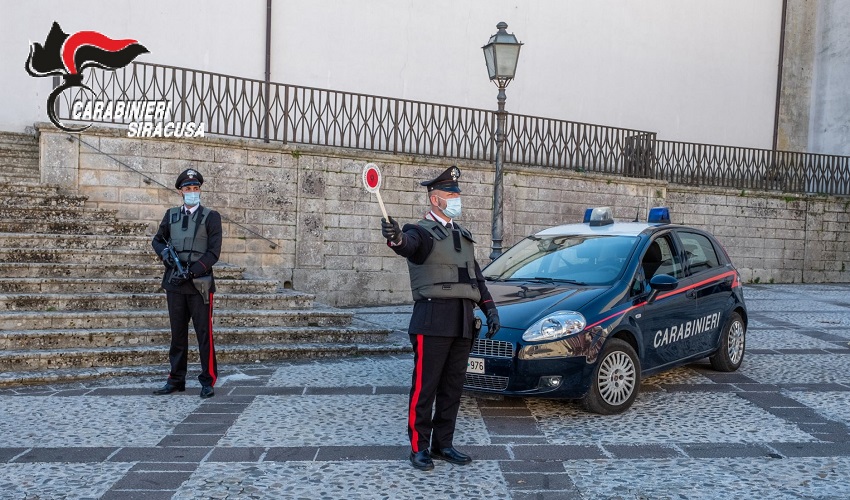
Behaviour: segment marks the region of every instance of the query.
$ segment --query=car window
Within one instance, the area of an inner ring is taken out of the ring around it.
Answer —
[[[484,270],[484,275],[491,279],[512,280],[542,278],[555,280],[574,281],[591,285],[608,284],[620,275],[631,255],[637,238],[633,236],[609,235],[570,235],[547,237],[529,237],[514,246]]]
[[[681,280],[683,275],[682,271],[682,267],[679,256],[675,252],[671,241],[669,235],[663,235],[652,241],[642,259],[641,263],[646,279],[649,280],[654,276],[660,274],[666,274]]]
[[[720,266],[719,260],[716,252],[711,242],[706,236],[696,233],[681,231],[678,233],[685,252],[685,263],[688,275],[691,275]]]

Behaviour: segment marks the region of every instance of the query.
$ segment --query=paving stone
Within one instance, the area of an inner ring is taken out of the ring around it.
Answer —
[[[592,458],[604,458],[605,456],[601,448],[597,446],[588,445],[584,446],[574,445],[519,445],[511,447],[515,458],[521,460],[556,460],[560,461],[577,460]]]
[[[207,448],[215,446],[220,441],[221,437],[220,435],[212,435],[204,434],[200,435],[184,434],[173,434],[164,437],[156,446],[171,447],[203,447]]]
[[[0,432],[5,446],[42,447],[83,446],[101,447],[108,446],[152,446],[161,440],[175,424],[180,422],[199,405],[198,398],[182,398],[130,397],[125,396],[111,397],[78,396],[70,397],[4,396],[0,400]]]
[[[429,498],[472,498],[509,499],[510,493],[496,462],[474,462],[467,466],[460,467],[440,462],[433,471],[424,473],[413,468],[404,460],[390,461],[342,462],[275,462],[258,464],[210,463],[202,464],[196,473],[177,490],[174,498],[207,500],[212,492],[223,492],[234,497],[259,497],[272,498],[421,499],[426,491]]]
[[[507,417],[485,416],[484,421],[488,432],[492,435],[529,436],[540,435],[542,434],[537,425],[537,421],[532,416],[522,417],[513,416]]]
[[[34,448],[14,460],[15,463],[28,463],[49,462],[72,463],[104,462],[111,455],[117,451],[117,448],[87,447],[56,447],[52,448]]]
[[[192,473],[187,471],[175,472],[137,471],[132,471],[115,483],[112,488],[116,490],[120,490],[124,489],[131,490],[174,490],[184,483]]]
[[[407,445],[408,396],[404,395],[344,395],[334,396],[316,395],[312,396],[258,396],[254,403],[245,411],[228,431],[219,444],[223,446],[321,446],[345,436],[345,443],[352,446],[369,445]],[[461,403],[454,445],[489,444],[488,435],[474,400],[464,397]]]
[[[0,463],[6,462],[19,455],[26,451],[29,448],[16,448],[0,447]]]
[[[410,452],[410,446],[370,446],[366,447],[362,446],[357,447],[351,446],[324,446],[319,448],[318,454],[314,460],[321,461],[362,460],[402,460],[408,456]]]
[[[266,454],[267,448],[249,447],[218,447],[213,450],[207,460],[211,462],[257,462]]]
[[[604,450],[614,458],[631,459],[640,459],[644,458],[649,459],[680,457],[682,453],[670,446],[665,445],[647,444],[621,445],[607,444],[603,446]]]
[[[765,446],[761,444],[743,443],[684,443],[677,446],[692,458],[713,458],[736,457],[766,457],[770,455],[771,451]]]
[[[529,400],[529,406],[537,418],[540,429],[554,444],[588,444],[592,443],[637,444],[681,442],[759,442],[776,440],[813,441],[813,437],[801,431],[794,425],[776,417],[732,393],[704,393],[663,393],[641,394],[631,409],[625,413],[603,417],[587,413],[579,407],[543,400]]]

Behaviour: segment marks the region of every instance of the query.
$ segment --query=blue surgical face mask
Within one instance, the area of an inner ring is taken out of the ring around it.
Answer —
[[[186,192],[188,193],[183,193],[183,197],[185,205],[190,206],[194,206],[199,204],[200,200],[200,192]]]
[[[459,217],[461,215],[462,207],[461,200],[458,196],[458,198],[449,198],[451,199],[439,198],[446,202],[446,208],[441,209],[445,215],[452,219]]]

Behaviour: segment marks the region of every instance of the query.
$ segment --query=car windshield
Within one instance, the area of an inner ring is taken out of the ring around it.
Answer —
[[[488,280],[521,280],[551,282],[568,282],[591,285],[610,284],[621,274],[633,250],[637,240],[636,236],[582,235],[539,237],[531,236],[518,243],[484,269],[483,274]]]

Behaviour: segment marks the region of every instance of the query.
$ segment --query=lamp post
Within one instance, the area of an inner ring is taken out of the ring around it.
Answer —
[[[493,260],[502,254],[503,216],[502,153],[505,137],[506,116],[505,105],[506,97],[505,90],[509,83],[514,78],[520,50],[522,43],[518,42],[515,36],[506,32],[508,25],[504,22],[499,22],[496,26],[498,30],[489,40],[487,44],[482,47],[490,80],[496,84],[499,90],[497,98],[498,102],[496,140],[495,172],[492,217],[492,243],[490,259]]]

